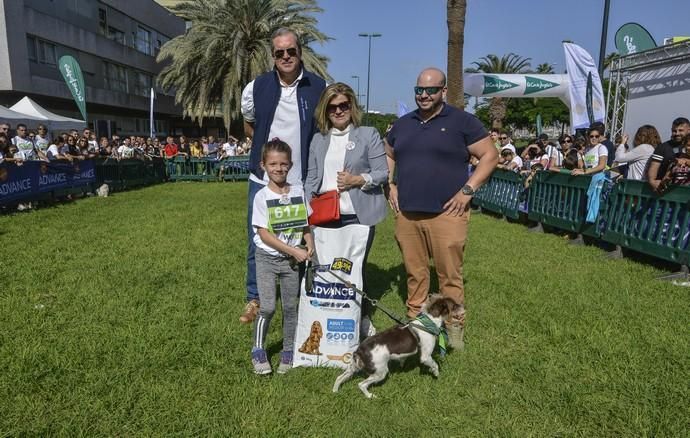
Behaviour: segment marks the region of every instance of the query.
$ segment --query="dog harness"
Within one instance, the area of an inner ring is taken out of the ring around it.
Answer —
[[[414,326],[431,334],[437,337],[437,339],[441,355],[445,357],[448,341],[448,335],[444,326],[439,327],[424,313],[420,313],[415,319],[408,324],[408,326]],[[415,322],[421,323],[421,327],[417,324]]]

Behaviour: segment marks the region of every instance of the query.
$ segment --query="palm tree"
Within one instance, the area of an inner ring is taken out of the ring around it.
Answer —
[[[447,75],[448,89],[447,97],[448,103],[460,108],[464,108],[463,77],[462,71],[463,57],[464,35],[466,8],[466,0],[447,0],[447,7],[448,47]]]
[[[272,69],[272,33],[279,28],[290,28],[300,36],[302,47],[302,60],[307,68],[328,80],[331,79],[326,70],[329,59],[315,52],[310,46],[313,42],[324,42],[330,39],[316,28],[317,20],[312,14],[322,12],[314,0],[197,0],[192,2],[183,2],[171,8],[178,15],[192,24],[187,32],[171,40],[163,46],[157,58],[158,62],[170,61],[159,74],[158,82],[165,90],[176,89],[175,102],[182,105],[185,114],[201,125],[203,117],[220,111],[227,127],[240,115],[241,92],[244,86],[261,73]]]
[[[553,66],[553,64],[547,63],[542,63],[537,66],[535,73],[542,74],[554,74],[555,72]]]
[[[494,54],[490,54],[472,63],[476,67],[466,70],[469,72],[500,73],[504,73],[508,74],[515,73],[524,73],[529,69],[531,58],[524,58],[514,53],[510,53],[500,58]],[[492,127],[499,129],[503,128],[503,121],[506,115],[506,110],[508,99],[500,97],[491,97],[489,104],[489,112],[492,123]]]

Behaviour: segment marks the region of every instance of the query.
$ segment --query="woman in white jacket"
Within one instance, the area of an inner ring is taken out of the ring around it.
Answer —
[[[617,147],[615,155],[615,162],[619,165],[626,164],[628,168],[627,179],[636,180],[646,180],[646,169],[649,159],[653,153],[655,148],[661,143],[660,135],[654,126],[650,125],[643,125],[637,131],[634,138],[632,147],[627,146],[628,135],[624,134],[622,143]]]

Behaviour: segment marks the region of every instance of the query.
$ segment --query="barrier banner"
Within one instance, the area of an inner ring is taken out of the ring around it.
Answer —
[[[88,186],[96,181],[94,160],[84,160],[71,163],[60,162],[27,161],[20,166],[13,164],[0,164],[0,205],[24,200],[30,200],[33,195],[64,189]]]
[[[38,164],[39,169],[37,191],[41,193],[67,188],[91,184],[95,182],[95,168],[93,160],[84,160],[71,163],[58,162],[34,162],[30,164]]]
[[[359,335],[362,296],[329,273],[333,271],[338,276],[359,288],[362,288],[362,269],[369,227],[362,225],[349,225],[339,229],[313,228],[316,256],[318,263],[314,268],[313,280],[310,290],[306,290],[306,277],[302,282],[301,286],[297,329],[295,339],[293,366],[346,368],[352,358],[352,354],[359,344]]]
[[[37,185],[37,181],[35,177],[35,169],[31,166],[17,166],[13,164],[0,164],[0,205],[30,197],[34,192]]]

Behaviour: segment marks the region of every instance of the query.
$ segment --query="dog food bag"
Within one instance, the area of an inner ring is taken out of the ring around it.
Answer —
[[[363,262],[369,230],[369,227],[361,225],[350,225],[337,229],[314,227],[313,232],[316,255],[301,284],[298,319],[293,360],[293,366],[346,368],[352,358],[352,354],[358,345],[361,308],[361,296],[344,282],[349,282],[358,288],[362,288],[362,278]]]

